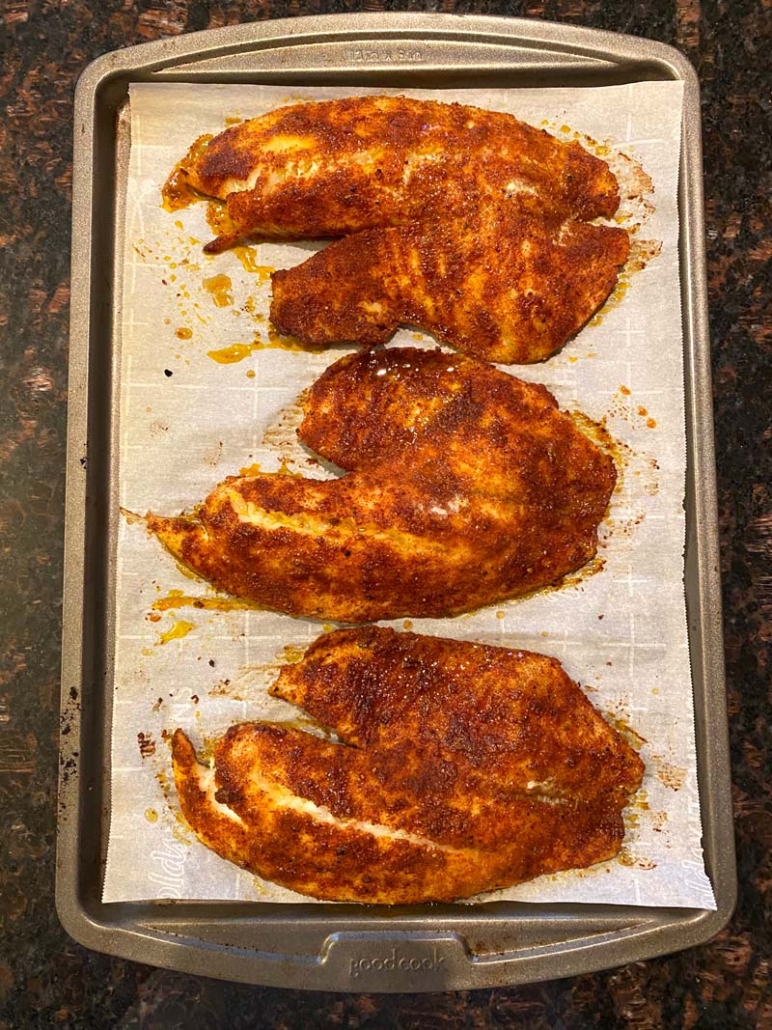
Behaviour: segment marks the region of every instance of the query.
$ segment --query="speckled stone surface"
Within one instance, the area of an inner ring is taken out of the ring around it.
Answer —
[[[0,1030],[34,1027],[198,1028],[582,1028],[772,1028],[772,810],[770,644],[772,640],[772,175],[772,7],[769,0],[447,0],[436,2],[281,0],[102,0],[6,0],[0,13],[0,630]],[[729,927],[710,944],[663,959],[530,987],[428,995],[338,995],[251,988],[173,973],[91,953],[71,941],[59,926],[53,906],[62,532],[68,329],[72,103],[74,80],[92,59],[108,51],[151,39],[248,20],[359,9],[401,9],[528,16],[647,36],[680,47],[696,65],[702,84],[710,296],[727,664],[740,887],[740,901]]]

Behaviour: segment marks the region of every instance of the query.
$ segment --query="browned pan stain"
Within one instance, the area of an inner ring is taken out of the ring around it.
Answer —
[[[674,791],[680,790],[683,786],[685,782],[688,771],[684,768],[676,766],[664,760],[655,758],[656,776],[665,786]]]
[[[626,867],[644,871],[653,869],[657,867],[657,863],[650,859],[642,856],[636,855],[627,847],[623,847],[616,860],[620,864]]]
[[[143,759],[145,759],[155,754],[156,750],[156,743],[151,734],[149,733],[139,732],[137,736],[138,745],[140,753]]]

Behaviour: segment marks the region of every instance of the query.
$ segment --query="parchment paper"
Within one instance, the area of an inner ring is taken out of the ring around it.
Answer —
[[[629,223],[645,219],[636,237],[661,241],[661,254],[629,276],[605,311],[547,363],[507,370],[552,389],[562,407],[603,423],[616,440],[622,473],[594,566],[562,587],[455,619],[411,621],[415,631],[536,650],[557,657],[611,722],[635,733],[647,770],[643,789],[628,810],[625,845],[620,858],[584,871],[545,877],[490,897],[532,901],[716,907],[703,862],[683,579],[685,444],[678,236],[677,186],[682,96],[680,83],[652,82],[600,89],[409,91],[413,96],[455,100],[506,111],[565,137],[585,133],[624,171],[633,157],[654,180],[650,205],[625,203]],[[201,247],[211,236],[203,203],[171,214],[161,208],[160,188],[169,172],[199,134],[220,132],[228,118],[250,117],[295,99],[361,94],[367,90],[168,84],[133,86],[120,361],[120,504],[131,512],[177,513],[201,501],[220,480],[250,464],[314,476],[327,475],[294,440],[295,399],[345,348],[314,354],[269,347],[248,351],[257,338],[268,344],[269,269],[294,264],[322,244],[262,245],[250,251],[205,258]],[[140,524],[121,518],[117,549],[111,825],[104,889],[105,901],[165,898],[284,901],[299,897],[239,870],[201,845],[181,821],[172,787],[167,735],[180,725],[201,749],[233,723],[289,711],[265,694],[279,667],[329,626],[264,611],[190,607],[184,596],[220,604],[207,585],[183,573]],[[223,363],[208,354],[241,343],[244,360]],[[433,346],[430,337],[404,329],[394,341]]]

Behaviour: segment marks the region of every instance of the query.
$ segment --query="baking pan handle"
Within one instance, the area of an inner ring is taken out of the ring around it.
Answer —
[[[171,80],[210,80],[251,81],[280,72],[284,77],[295,69],[304,76],[329,74],[334,69],[336,79],[378,72],[410,72],[412,77],[426,73],[470,72],[501,71],[502,61],[519,72],[547,73],[554,78],[557,66],[563,76],[572,72],[609,67],[608,60],[592,54],[574,54],[522,41],[480,38],[473,35],[433,39],[403,33],[383,35],[374,30],[366,34],[352,33],[349,38],[328,40],[301,40],[291,36],[266,43],[265,38],[235,50],[197,55],[194,60],[171,64],[154,72],[154,79]]]
[[[338,932],[330,935],[322,945],[321,960],[327,982],[347,985],[346,989],[368,992],[421,991],[442,991],[467,980],[469,963],[473,961],[463,938],[455,933]]]
[[[514,73],[518,84],[567,85],[579,79],[584,85],[641,79],[681,78],[689,65],[673,50],[647,41],[565,25],[557,25],[530,20],[399,12],[375,16],[365,13],[298,18],[250,23],[189,34],[170,40],[161,40],[103,56],[87,68],[81,87],[82,94],[107,78],[119,77],[130,71],[132,81],[275,82],[363,81],[379,75],[385,85],[398,85],[407,74],[411,86],[447,84],[454,87],[469,85],[468,77]]]

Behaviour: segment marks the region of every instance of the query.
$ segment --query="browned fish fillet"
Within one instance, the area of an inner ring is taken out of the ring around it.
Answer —
[[[342,742],[337,744],[284,724],[246,723],[232,727],[215,745],[213,769],[199,764],[190,741],[180,729],[173,736],[174,774],[183,814],[200,839],[222,857],[293,890],[325,900],[389,904],[455,900],[518,883],[546,873],[585,867],[617,855],[624,835],[622,811],[642,782],[643,764],[633,749],[605,722],[556,660],[537,654],[370,627],[333,632],[314,641],[299,664],[285,666],[270,692],[304,709]]]
[[[629,241],[625,230],[573,221],[563,223],[524,214],[506,201],[486,200],[463,215],[362,232],[335,242],[295,267],[274,273],[271,320],[279,331],[316,345],[347,341],[370,345],[386,342],[401,323],[429,330],[440,340],[482,359],[510,364],[544,360],[564,345],[602,305],[616,284],[618,271],[628,257]]]
[[[542,386],[527,384],[474,359],[407,347],[349,355],[331,366],[308,393],[300,439],[350,473],[326,482],[264,473],[225,479],[192,515],[168,518],[148,513],[147,526],[175,557],[218,588],[285,613],[354,622],[400,617],[452,615],[546,586],[585,564],[595,554],[598,528],[615,482],[614,462],[583,434]]]
[[[606,164],[576,143],[566,143],[507,114],[458,105],[396,97],[369,96],[287,106],[229,128],[211,140],[198,141],[164,187],[167,199],[179,204],[181,182],[201,194],[226,201],[231,226],[214,250],[248,234],[270,237],[322,237],[344,235],[371,227],[407,223],[431,211],[446,212],[472,194],[512,198],[522,208],[584,219],[613,215],[619,203],[618,183]]]

